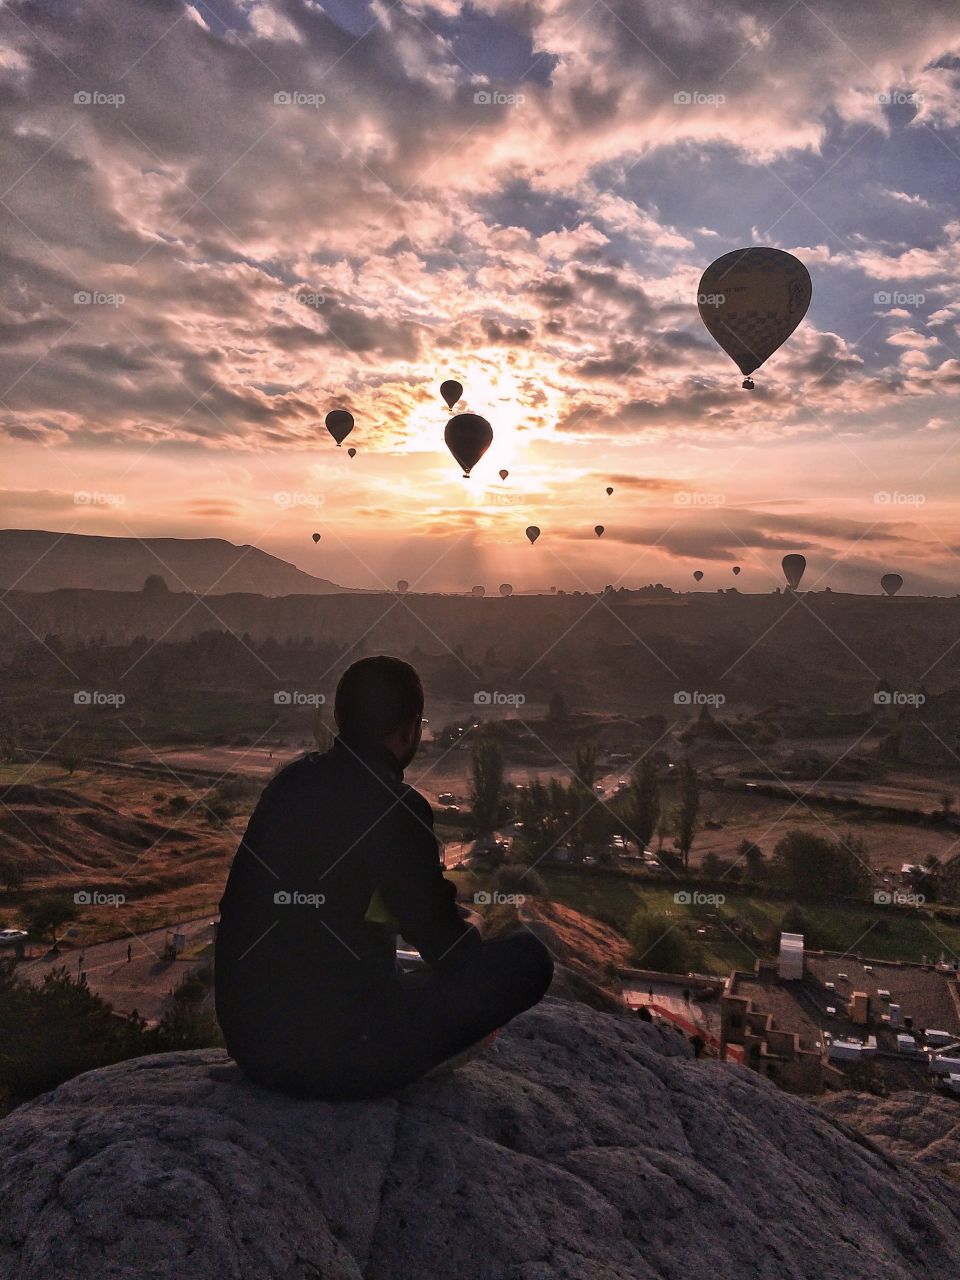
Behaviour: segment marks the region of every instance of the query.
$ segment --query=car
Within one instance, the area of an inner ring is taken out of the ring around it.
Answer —
[[[459,815],[460,809],[456,804],[447,804],[443,810],[444,814],[451,816]]]
[[[0,932],[0,943],[13,943],[27,939],[29,935],[27,931],[16,929],[2,929]]]
[[[603,784],[597,783],[594,788],[595,792],[599,795],[603,795],[604,791]]]
[[[615,788],[617,792],[623,792],[629,789],[629,784],[625,779],[620,779],[617,783]]]
[[[594,855],[585,855],[582,860],[582,865],[587,866],[593,866],[597,864],[598,860]]]
[[[453,793],[449,792],[443,792],[438,794],[438,802],[442,805],[455,804],[455,797]]]
[[[612,845],[617,849],[626,849],[626,844],[624,838],[618,834],[614,834],[611,838]]]

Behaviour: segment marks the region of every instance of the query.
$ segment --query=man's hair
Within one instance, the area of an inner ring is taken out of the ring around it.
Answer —
[[[381,742],[395,730],[422,715],[424,700],[423,688],[418,674],[411,665],[395,657],[382,655],[359,659],[345,671],[338,684],[335,697],[334,716],[341,735],[348,743],[363,744]]]

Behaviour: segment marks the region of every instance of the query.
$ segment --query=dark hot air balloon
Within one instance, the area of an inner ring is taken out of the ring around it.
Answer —
[[[731,358],[744,376],[744,388],[753,389],[750,374],[760,367],[790,336],[804,317],[812,297],[812,284],[806,267],[791,254],[770,247],[752,247],[735,250],[720,257],[705,270],[698,286],[698,307],[703,323],[716,342]]]
[[[502,597],[507,597],[512,594],[513,588],[511,584],[507,583],[500,584],[499,591]]]
[[[704,575],[703,571],[698,570],[693,572],[693,577],[696,582],[699,582],[703,579]]]
[[[598,538],[602,536],[604,532],[604,526],[598,524],[598,525],[594,527],[594,532]]]
[[[348,455],[351,459],[356,456],[357,451],[355,447],[348,447]]]
[[[477,585],[472,588],[472,595],[475,597],[480,598],[485,595],[485,587],[481,585]]]
[[[881,587],[888,596],[894,596],[903,587],[903,580],[902,576],[896,573],[887,573],[881,577]]]
[[[614,491],[613,487],[608,486],[606,489],[607,496],[611,496]]]
[[[397,581],[396,588],[399,594],[404,594],[408,590],[409,584],[407,580],[402,579]]]
[[[462,396],[463,392],[463,385],[458,381],[450,379],[441,383],[440,392],[448,408],[452,409]]]
[[[525,532],[527,537],[531,544],[534,544],[540,535],[540,529],[536,526],[530,525]]]
[[[470,471],[485,453],[493,441],[493,431],[488,421],[478,415],[466,413],[457,415],[449,420],[445,428],[444,439],[449,450],[462,469],[465,478],[469,478]]]
[[[499,473],[501,480],[505,480],[509,475],[509,471],[506,469],[500,469]]]
[[[741,572],[741,566],[734,566],[732,570],[734,576],[739,576]]]
[[[312,539],[315,544],[321,540],[321,533],[316,532],[312,534]]]
[[[333,410],[326,415],[325,424],[328,431],[340,447],[343,441],[352,430],[354,426],[354,417],[350,412],[343,410]]]
[[[802,554],[792,553],[785,556],[782,561],[782,568],[787,584],[792,590],[796,590],[806,569],[806,559]]]

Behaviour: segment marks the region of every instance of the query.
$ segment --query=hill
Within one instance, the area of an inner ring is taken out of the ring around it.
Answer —
[[[324,579],[317,578],[250,545],[238,546],[222,539],[132,538],[55,533],[44,530],[0,530],[0,589],[33,592],[55,591],[65,588],[109,588],[114,591],[140,592],[148,575],[160,575],[171,592],[217,593],[244,592],[270,597],[294,594],[321,595],[348,590]]]
[[[953,1186],[908,1161],[903,1164],[747,1070],[693,1059],[683,1038],[662,1028],[551,999],[505,1028],[493,1048],[454,1075],[413,1086],[398,1098],[337,1105],[289,1099],[249,1086],[219,1049],[144,1057],[85,1074],[15,1111],[0,1126],[0,1188],[6,1220],[0,1240],[0,1278],[102,1280],[104,1276],[252,1280],[407,1280],[415,1275],[447,1280],[689,1280],[736,1276],[751,1280],[952,1278],[960,1265],[960,1218]]]

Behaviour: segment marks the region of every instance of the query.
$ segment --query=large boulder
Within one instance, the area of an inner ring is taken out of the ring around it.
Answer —
[[[247,1084],[223,1052],[211,1050],[147,1057],[88,1073],[13,1112],[0,1127],[0,1279],[21,1280],[183,1280],[549,1280],[728,1280],[953,1278],[960,1267],[960,1211],[949,1183],[891,1156],[745,1069],[692,1059],[686,1041],[674,1031],[551,999],[505,1028],[492,1049],[453,1075],[417,1084],[395,1099],[336,1105],[288,1099]]]

